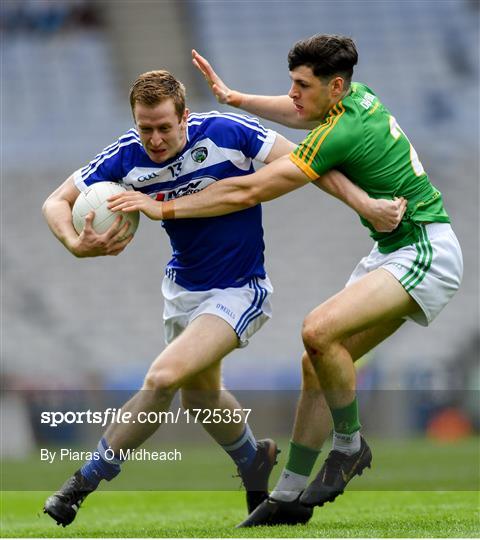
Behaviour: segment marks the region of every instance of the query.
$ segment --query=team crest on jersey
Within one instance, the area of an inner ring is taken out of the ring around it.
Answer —
[[[206,159],[208,155],[208,151],[206,147],[199,147],[192,150],[191,155],[193,160],[198,163],[203,163]]]

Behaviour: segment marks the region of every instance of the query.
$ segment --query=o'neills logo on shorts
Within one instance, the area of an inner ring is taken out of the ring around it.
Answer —
[[[235,320],[235,313],[231,310],[222,304],[221,303],[217,303],[216,308],[227,314],[229,317]]]

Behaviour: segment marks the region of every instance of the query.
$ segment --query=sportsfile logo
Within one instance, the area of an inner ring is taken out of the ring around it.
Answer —
[[[170,190],[157,193],[156,198],[157,201],[166,201],[178,198],[183,196],[192,194],[201,191],[211,184],[217,180],[212,177],[203,177],[203,178],[190,181],[189,183],[183,186]]]

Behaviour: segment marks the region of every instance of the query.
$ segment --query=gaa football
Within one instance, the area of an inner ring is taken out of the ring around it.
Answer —
[[[126,188],[119,184],[114,182],[99,182],[91,185],[84,191],[80,193],[75,202],[72,211],[72,216],[73,226],[79,235],[84,228],[85,218],[88,213],[93,210],[95,215],[92,225],[95,231],[100,234],[106,232],[111,226],[115,220],[118,214],[122,214],[122,225],[127,219],[130,223],[130,226],[126,233],[126,236],[134,234],[138,226],[139,220],[139,211],[125,213],[123,212],[113,212],[107,208],[108,203],[107,200],[110,196],[126,191]]]

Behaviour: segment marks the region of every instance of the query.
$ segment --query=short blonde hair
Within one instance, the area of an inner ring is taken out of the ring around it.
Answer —
[[[131,87],[129,96],[131,108],[133,113],[136,102],[152,107],[169,98],[173,100],[176,112],[179,119],[181,119],[185,111],[186,105],[186,95],[185,86],[172,75],[168,72],[164,70],[156,70],[140,74]]]

